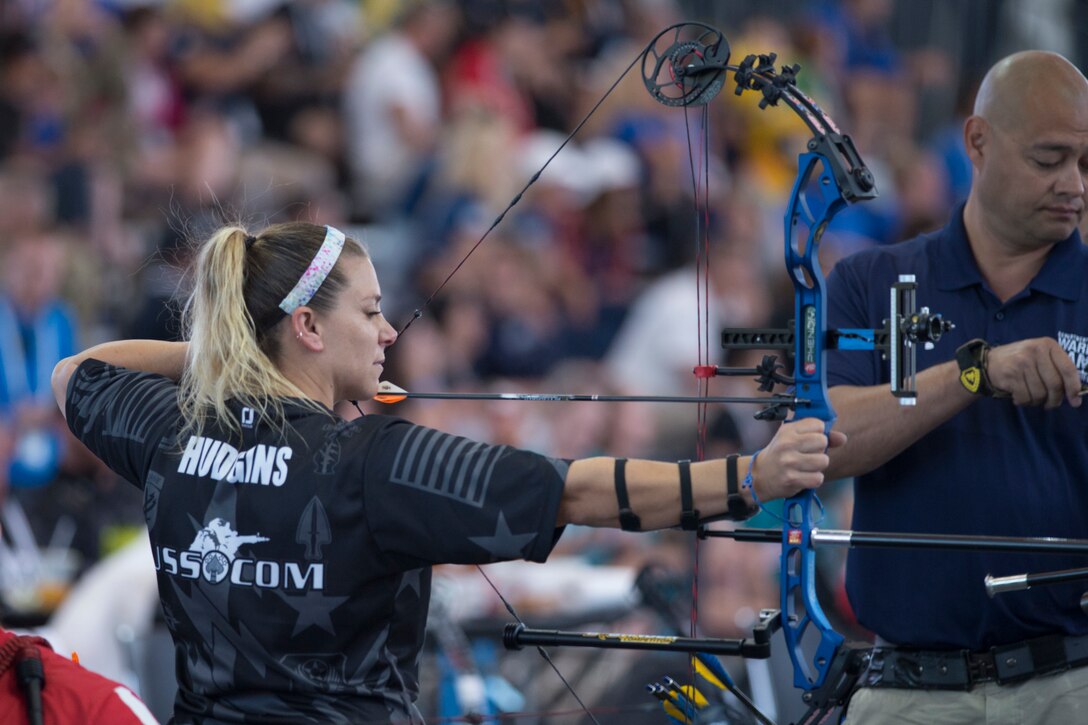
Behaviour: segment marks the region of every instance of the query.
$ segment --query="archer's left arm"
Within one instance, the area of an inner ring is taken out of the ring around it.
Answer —
[[[754,495],[762,502],[790,496],[803,490],[817,488],[825,479],[823,472],[829,464],[826,448],[843,444],[847,438],[836,430],[826,436],[822,420],[806,419],[782,425],[770,443],[757,456],[753,466],[752,456],[742,456],[737,464],[742,478],[751,466]],[[600,457],[574,461],[569,469],[556,525],[568,523],[607,527],[620,527],[614,479],[615,459]],[[680,521],[681,506],[679,468],[678,464],[646,460],[630,460],[626,466],[626,480],[631,509],[640,518],[642,530],[665,528],[677,525]],[[691,463],[693,503],[702,518],[726,514],[726,463],[724,459]],[[750,507],[757,504],[750,491],[744,489],[744,495]]]

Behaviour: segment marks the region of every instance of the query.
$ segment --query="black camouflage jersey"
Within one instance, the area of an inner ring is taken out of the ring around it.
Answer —
[[[430,591],[430,565],[438,563],[481,563],[520,558],[543,562],[559,536],[555,524],[567,463],[509,447],[486,445],[385,416],[369,416],[348,422],[286,400],[286,431],[261,427],[250,408],[231,406],[243,431],[241,438],[214,427],[180,442],[177,385],[168,379],[87,360],[69,382],[66,416],[73,433],[117,473],[142,489],[163,611],[174,641],[179,690],[175,706],[176,722],[381,722],[419,719],[417,675]]]

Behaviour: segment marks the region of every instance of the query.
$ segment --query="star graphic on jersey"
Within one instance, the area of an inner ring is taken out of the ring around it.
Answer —
[[[295,637],[310,626],[316,626],[328,633],[334,635],[335,629],[331,620],[330,613],[350,598],[348,597],[336,597],[325,595],[320,592],[310,591],[301,596],[295,596],[289,597],[278,590],[275,590],[284,602],[298,613],[297,619],[291,636]]]
[[[523,556],[523,549],[536,538],[537,533],[517,534],[512,533],[505,519],[504,514],[500,511],[498,516],[495,533],[491,536],[469,537],[472,542],[491,553],[495,560],[519,558]]]
[[[417,597],[421,595],[421,581],[422,569],[415,569],[402,573],[401,580],[397,592],[398,597],[401,592],[407,589],[413,589]]]
[[[244,623],[239,622],[236,628],[224,613],[225,607],[214,601],[225,588],[205,585],[198,581],[190,590],[188,594],[181,589],[175,579],[171,578],[170,582],[183,610],[187,613],[200,612],[200,617],[190,619],[198,632],[200,640],[193,646],[204,650],[212,650],[211,659],[207,660],[194,649],[190,651],[191,666],[218,668],[209,671],[208,678],[226,677],[228,683],[233,684],[233,666],[238,653],[242,654],[261,676],[265,677],[265,662],[270,661],[271,656]]]
[[[164,604],[162,608],[164,621],[171,631],[175,630],[179,624],[179,620],[175,616],[172,610],[169,606]]]

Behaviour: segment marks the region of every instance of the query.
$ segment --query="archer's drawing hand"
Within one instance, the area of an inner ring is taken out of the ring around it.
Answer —
[[[1078,371],[1072,360],[1055,339],[1047,337],[1040,337],[1016,342],[991,348],[987,356],[986,367],[992,387],[1011,394],[1014,405],[1043,406],[1048,409],[1057,408],[1066,399],[1074,408],[1081,405],[1080,391],[1082,387]]]
[[[788,497],[807,489],[814,489],[824,482],[824,472],[830,464],[827,449],[842,446],[846,441],[846,435],[840,431],[831,430],[830,436],[824,432],[825,421],[814,418],[806,418],[799,421],[784,423],[770,442],[759,455],[753,467],[752,476],[756,493],[762,501]]]

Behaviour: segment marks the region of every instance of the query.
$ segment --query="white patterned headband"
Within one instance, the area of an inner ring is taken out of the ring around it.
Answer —
[[[288,316],[300,307],[308,304],[327,277],[339,257],[345,243],[345,235],[339,230],[331,226],[326,226],[327,231],[322,245],[299,280],[294,287],[278,305]]]

